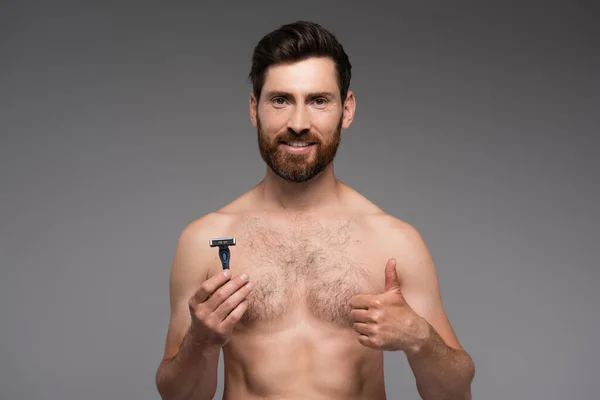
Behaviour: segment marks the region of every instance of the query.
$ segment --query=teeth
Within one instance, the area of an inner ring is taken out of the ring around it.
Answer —
[[[287,143],[289,146],[296,147],[304,147],[309,146],[309,143],[301,142],[289,142]]]

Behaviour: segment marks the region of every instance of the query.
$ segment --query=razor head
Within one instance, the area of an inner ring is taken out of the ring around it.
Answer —
[[[236,239],[232,237],[227,237],[223,238],[214,238],[209,240],[209,245],[210,247],[223,246],[235,246],[236,244]]]

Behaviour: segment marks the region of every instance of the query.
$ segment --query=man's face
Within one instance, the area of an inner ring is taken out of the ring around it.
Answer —
[[[341,129],[349,125],[350,120],[344,111],[337,80],[337,75],[334,62],[326,58],[313,58],[295,63],[272,66],[266,72],[264,84],[258,104],[252,95],[251,100],[251,109],[252,119],[257,130],[260,153],[263,159],[276,175],[286,180],[294,182],[303,182],[312,178],[325,169],[334,159],[340,142]]]

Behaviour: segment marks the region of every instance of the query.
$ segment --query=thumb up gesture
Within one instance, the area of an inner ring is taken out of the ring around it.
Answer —
[[[392,258],[387,263],[385,267],[385,293],[373,295],[362,295],[354,296],[350,301],[351,310],[350,314],[353,321],[353,328],[359,334],[358,340],[362,345],[379,350],[394,351],[416,351],[426,339],[429,333],[429,324],[413,310],[405,300],[400,289],[401,285],[396,270],[396,260]]]

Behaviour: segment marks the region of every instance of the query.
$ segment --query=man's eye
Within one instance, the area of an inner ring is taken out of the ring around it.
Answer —
[[[323,98],[319,98],[315,100],[316,104],[322,106],[320,105],[325,105],[327,102],[327,100]]]
[[[285,99],[281,97],[276,97],[278,98],[273,99],[273,102],[278,105],[283,105],[285,103]]]

